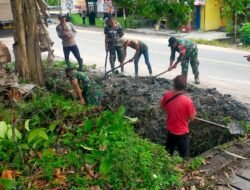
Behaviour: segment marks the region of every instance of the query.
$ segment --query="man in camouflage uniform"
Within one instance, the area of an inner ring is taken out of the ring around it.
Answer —
[[[110,60],[111,69],[114,69],[115,65],[116,58],[116,54],[117,54],[118,60],[120,63],[121,65],[123,55],[122,54],[122,44],[119,43],[119,39],[124,35],[123,31],[118,22],[117,24],[112,16],[109,16],[106,22],[107,26],[104,28],[105,40],[105,48],[106,52],[110,52],[109,58]],[[122,67],[121,66],[121,70],[122,74],[124,72],[124,68]]]
[[[169,45],[168,45],[171,49],[170,63],[169,70],[171,70],[177,67],[178,63],[181,62],[182,70],[182,75],[186,76],[187,78],[188,72],[189,62],[190,62],[194,76],[195,80],[195,84],[199,84],[200,83],[199,78],[199,68],[198,70],[199,65],[198,56],[198,52],[197,45],[191,41],[189,40],[181,39],[177,39],[174,37],[170,37],[169,40]],[[174,64],[175,57],[175,53],[177,52],[179,53],[179,57],[178,57],[176,62]]]
[[[94,81],[89,79],[89,78],[85,72],[80,72],[76,71],[72,68],[66,68],[65,73],[66,71],[67,78],[68,76],[80,100],[81,105],[82,104],[95,105],[100,105],[102,100],[103,94],[101,87]]]

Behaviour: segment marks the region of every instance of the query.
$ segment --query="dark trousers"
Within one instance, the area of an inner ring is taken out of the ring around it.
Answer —
[[[149,59],[148,47],[145,44],[144,46],[140,46],[140,50],[138,54],[135,56],[134,63],[135,72],[135,76],[138,76],[138,69],[139,71],[138,65],[141,55],[145,56],[144,57],[145,63],[146,64],[148,68],[149,74],[152,74],[152,70],[151,65]]]
[[[122,47],[118,46],[111,46],[109,49],[110,54],[109,57],[110,61],[111,69],[114,69],[115,67],[116,56],[118,59],[118,60],[121,64],[123,56],[123,52]],[[124,67],[121,67],[121,72],[124,72]],[[117,53],[117,56],[116,55]]]
[[[79,50],[77,45],[73,45],[75,46],[65,47],[63,47],[64,56],[65,58],[65,62],[68,63],[69,61],[69,57],[71,51],[79,63],[80,60],[81,62],[81,58]]]
[[[176,146],[177,148],[179,153],[182,158],[188,158],[189,156],[189,134],[180,135],[176,135],[171,133],[168,131],[166,146],[167,151],[171,154],[169,155],[173,155],[175,148]]]

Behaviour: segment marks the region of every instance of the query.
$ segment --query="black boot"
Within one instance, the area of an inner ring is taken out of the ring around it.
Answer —
[[[199,76],[195,76],[195,84],[200,84]]]
[[[70,61],[65,61],[65,62],[67,66],[67,68],[72,68]]]
[[[77,70],[79,71],[83,71],[83,59],[79,59],[78,61],[79,67]]]

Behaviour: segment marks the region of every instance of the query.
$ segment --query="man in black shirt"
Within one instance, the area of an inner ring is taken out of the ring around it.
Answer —
[[[122,44],[119,43],[119,39],[124,35],[123,31],[119,24],[120,23],[115,22],[114,18],[110,16],[106,21],[107,25],[104,29],[105,39],[105,48],[106,52],[110,51],[110,55],[109,57],[110,61],[111,69],[114,69],[115,65],[116,58],[116,54],[117,54],[118,60],[120,63],[121,65],[123,56],[122,51]],[[121,67],[121,71],[123,74],[124,70],[123,67]]]

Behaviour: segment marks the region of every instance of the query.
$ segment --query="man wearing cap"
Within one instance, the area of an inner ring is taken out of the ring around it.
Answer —
[[[105,48],[106,52],[110,52],[109,58],[110,62],[111,69],[114,69],[115,65],[116,58],[116,54],[117,54],[118,60],[120,63],[121,65],[123,56],[122,53],[122,44],[119,43],[119,39],[123,37],[124,33],[122,29],[119,24],[119,23],[116,22],[112,16],[109,16],[106,21],[107,26],[104,28],[105,40]],[[122,67],[121,66],[121,70],[122,74],[124,72],[124,68]]]
[[[83,67],[83,59],[81,58],[79,50],[74,39],[75,34],[76,36],[76,31],[74,27],[70,22],[66,22],[66,15],[62,14],[60,15],[59,16],[60,23],[61,24],[57,25],[56,30],[59,37],[60,38],[62,39],[63,50],[65,58],[65,61],[68,67],[70,67],[70,64],[69,57],[71,51],[77,60],[79,65],[78,71],[82,71]]]
[[[150,77],[152,74],[152,70],[151,65],[149,59],[148,46],[143,42],[139,40],[135,40],[123,39],[120,41],[123,41],[123,55],[122,64],[123,66],[127,53],[127,48],[128,46],[135,50],[136,51],[134,55],[129,61],[132,62],[134,61],[135,75],[135,77],[138,77],[138,72],[139,70],[138,65],[141,55],[144,55],[145,65],[146,63],[149,73]]]
[[[178,63],[181,62],[182,70],[182,76],[183,74],[186,78],[188,74],[189,61],[192,68],[193,74],[194,74],[195,84],[199,84],[200,83],[199,76],[199,68],[198,70],[199,65],[198,56],[198,52],[197,45],[191,41],[189,40],[182,39],[178,39],[174,37],[170,37],[169,40],[169,45],[167,45],[171,48],[171,52],[170,61],[169,70],[171,70],[177,67]],[[174,64],[175,57],[175,53],[177,52],[179,53],[179,57],[177,59],[175,63]]]
[[[91,81],[86,72],[80,72],[76,71],[72,68],[67,68],[65,69],[66,75],[70,80],[75,90],[75,91],[79,98],[81,104],[96,105],[100,105],[102,100],[103,94],[101,87],[93,80],[92,79]]]

